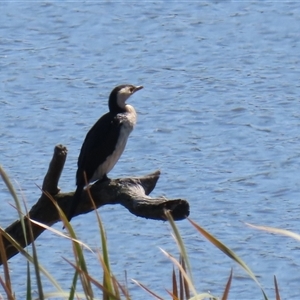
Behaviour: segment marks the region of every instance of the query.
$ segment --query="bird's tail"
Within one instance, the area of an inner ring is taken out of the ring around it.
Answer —
[[[81,200],[82,193],[84,186],[78,185],[76,190],[74,194],[72,202],[67,215],[68,221],[70,221],[74,215],[79,204]]]

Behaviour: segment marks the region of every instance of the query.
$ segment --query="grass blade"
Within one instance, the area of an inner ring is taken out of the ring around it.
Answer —
[[[223,295],[221,299],[222,300],[227,300],[228,298],[229,293],[231,285],[233,274],[233,269],[231,269],[230,275],[227,282]]]
[[[276,234],[284,235],[292,238],[296,240],[300,241],[300,235],[295,233],[288,230],[265,226],[253,225],[249,223],[244,223],[248,226],[259,230],[265,231]]]
[[[107,243],[106,235],[104,227],[101,220],[99,212],[98,212],[89,189],[88,187],[87,192],[90,200],[94,208],[96,215],[100,232],[101,236],[102,253],[102,257],[100,260],[103,265],[103,286],[106,288],[104,289],[109,291],[109,293],[114,295],[119,296],[119,294],[118,287],[115,291],[114,287],[117,287],[113,284],[112,277],[110,267],[109,257]],[[109,300],[109,297],[104,291],[103,296],[103,300]]]
[[[73,277],[72,284],[70,290],[69,298],[67,299],[72,300],[73,300],[75,295],[76,287],[78,279],[78,275],[79,275],[76,269]]]
[[[179,269],[179,274],[182,279],[183,277],[183,285],[186,298],[187,299],[191,298],[190,297],[190,294],[188,284],[184,277],[182,275]],[[181,255],[180,257],[180,264],[181,264],[184,271],[186,272],[185,262],[183,257]]]
[[[115,291],[113,288],[113,286],[111,274],[108,269],[106,264],[101,254],[99,252],[99,260],[102,266],[103,272],[103,299],[108,299],[110,300],[111,295],[112,296],[115,298],[117,293]]]
[[[9,299],[13,299],[12,294],[12,289],[10,277],[9,268],[6,253],[5,247],[3,241],[3,237],[0,231],[0,253],[2,260],[4,273],[6,290],[7,292],[7,298]]]
[[[42,227],[51,232],[57,235],[58,236],[65,238],[77,243],[81,246],[83,247],[92,253],[94,253],[92,249],[86,244],[79,240],[65,234],[64,233],[49,226],[39,222],[32,219],[29,219],[31,222]]]
[[[173,265],[172,280],[172,286],[173,296],[173,300],[178,299],[178,290],[176,276],[174,267]]]
[[[277,282],[276,276],[274,276],[274,282],[275,288],[276,300],[281,300],[279,292],[279,290]]]
[[[189,287],[192,291],[194,295],[197,295],[197,293],[192,282],[191,281],[188,275],[185,271],[180,263],[170,254],[161,248],[159,248],[177,267],[180,271],[183,276],[183,277],[186,281]]]
[[[76,263],[78,267],[82,272],[80,272],[80,277],[83,289],[85,293],[86,297],[86,299],[90,299],[92,300],[94,298],[93,293],[93,291],[90,282],[87,277],[86,274],[88,274],[87,266],[85,260],[82,249],[81,248],[77,243],[73,242],[72,241],[73,246],[74,256],[76,260]],[[72,238],[76,238],[75,234]]]
[[[105,267],[104,269],[103,278],[103,285],[110,293],[114,294],[115,290],[114,292],[112,281],[111,278],[110,265],[109,261],[107,244],[106,240],[106,236],[103,225],[100,219],[98,212],[96,212],[101,235],[102,253],[103,263]],[[103,299],[105,300],[110,298],[104,295]]]
[[[57,203],[53,198],[48,192],[44,192],[51,201],[56,208],[59,214],[60,218],[63,222],[65,227],[68,231],[72,241],[73,251],[77,266],[80,267],[78,268],[84,272],[80,272],[80,277],[82,285],[86,298],[87,299],[93,299],[93,291],[90,283],[85,274],[88,274],[87,266],[85,260],[83,253],[82,248],[81,248],[75,233],[71,225],[68,221],[67,218],[62,210]]]
[[[79,267],[68,260],[69,259],[63,258],[66,261],[81,275],[84,275],[89,281],[89,282],[93,284],[100,289],[103,293],[107,293],[112,300],[120,300],[120,298],[118,298],[114,295],[109,293],[110,292],[104,289],[106,288],[102,285],[96,280],[87,273],[85,272]]]
[[[38,289],[39,298],[42,300],[44,299],[43,286],[42,286],[40,270],[39,265],[37,252],[33,235],[32,227],[32,223],[28,221],[28,225],[30,237],[32,242],[31,244],[33,255],[32,253],[33,260],[34,270],[35,268],[36,281]],[[25,204],[26,214],[27,216],[28,214],[28,213],[26,205]]]
[[[170,224],[174,234],[176,242],[180,251],[181,255],[186,263],[188,272],[190,279],[191,282],[193,282],[191,269],[187,253],[182,239],[178,229],[169,211],[165,211],[165,214]]]
[[[151,295],[157,299],[160,300],[165,300],[159,296],[146,287],[146,286],[139,282],[133,279],[131,279],[132,281],[146,291]]]
[[[241,258],[225,245],[208,232],[193,221],[191,219],[187,218],[189,221],[197,230],[200,233],[209,241],[220,250],[229,257],[240,265],[256,283],[258,285],[262,292],[265,300],[267,300],[268,299],[266,295],[259,282],[254,274],[251,270]]]
[[[18,211],[19,217],[22,227],[24,238],[27,246],[27,239],[25,227],[24,220],[22,216],[22,211],[18,197],[14,188],[8,176],[1,165],[0,166],[0,174],[10,193],[13,198]]]
[[[18,244],[11,236],[2,229],[0,227],[0,234],[4,236],[11,244],[14,247],[18,250],[18,252],[22,255],[32,264],[34,263],[34,260],[32,256],[27,253],[28,252],[24,250],[23,247]],[[45,268],[40,265],[39,266],[40,270],[49,280],[53,285],[59,292],[63,292],[62,288],[60,286],[56,281],[48,272]]]
[[[167,290],[166,291],[172,298],[172,300],[181,300],[179,298],[174,295],[174,294]]]
[[[15,299],[11,292],[9,288],[3,280],[1,276],[0,277],[0,283],[2,286],[7,296],[7,299],[12,300],[14,300]]]
[[[182,273],[181,273],[180,269],[178,269],[179,285],[179,299],[182,300],[184,299],[184,286],[183,282],[184,278]]]
[[[32,299],[32,295],[31,291],[32,289],[31,284],[31,280],[30,265],[28,261],[27,262],[27,285],[26,300],[30,300]]]
[[[120,297],[119,286],[117,281],[115,277],[111,276],[111,279],[113,287],[113,291],[115,292],[115,296],[119,299],[121,299]]]

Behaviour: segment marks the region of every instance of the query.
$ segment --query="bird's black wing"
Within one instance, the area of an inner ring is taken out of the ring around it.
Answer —
[[[100,164],[102,164],[106,159],[115,149],[118,139],[122,122],[122,118],[117,114],[113,114],[109,112],[101,117],[94,125],[87,134],[83,144],[81,150],[78,160],[78,168],[76,178],[76,185],[85,185],[84,172],[86,173],[87,180],[89,181]]]

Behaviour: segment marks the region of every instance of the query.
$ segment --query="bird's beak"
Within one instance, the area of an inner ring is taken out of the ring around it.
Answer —
[[[135,86],[133,93],[134,93],[139,90],[143,89],[143,86]]]

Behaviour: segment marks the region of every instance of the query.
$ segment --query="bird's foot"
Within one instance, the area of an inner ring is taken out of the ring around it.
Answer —
[[[111,179],[106,176],[108,175],[105,175],[102,177],[103,178],[98,181],[100,183],[107,181],[110,181]]]

